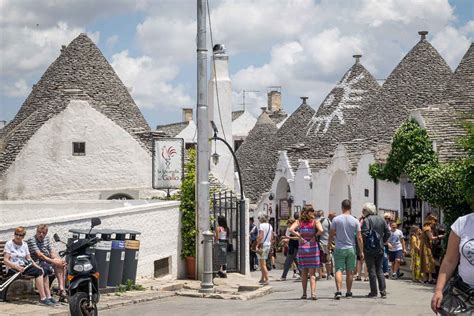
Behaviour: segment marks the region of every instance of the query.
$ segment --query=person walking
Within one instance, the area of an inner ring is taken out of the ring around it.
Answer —
[[[399,279],[399,273],[398,269],[399,269],[402,258],[406,255],[406,247],[403,232],[399,230],[396,222],[392,222],[390,225],[391,230],[391,234],[387,243],[389,250],[388,254],[389,260],[391,264],[391,274],[392,272],[391,279]]]
[[[436,217],[430,214],[425,220],[422,231],[420,247],[420,257],[421,271],[423,274],[423,279],[424,283],[434,284],[435,280],[433,279],[432,275],[436,270],[435,261],[432,254],[432,241],[438,239],[443,238],[444,235],[434,236],[432,232],[432,226],[436,225],[437,221]]]
[[[358,220],[351,215],[351,204],[350,200],[346,199],[341,202],[342,214],[335,217],[332,223],[328,243],[330,246],[335,237],[336,242],[333,255],[335,263],[335,276],[336,290],[334,298],[338,300],[342,297],[341,289],[342,287],[343,272],[346,271],[346,285],[347,287],[346,298],[352,298],[352,292],[351,292],[356,261],[355,244],[357,240],[360,252],[359,254],[362,260],[364,259],[363,244],[361,234],[361,229]]]
[[[215,239],[217,243],[217,255],[216,262],[219,266],[219,270],[218,273],[219,277],[223,278],[227,278],[226,268],[227,266],[227,250],[229,242],[229,230],[225,216],[219,215],[217,221],[218,225],[215,231]]]
[[[327,278],[327,280],[331,280],[332,266],[328,246],[329,233],[331,225],[331,220],[328,218],[326,218],[323,210],[318,210],[316,218],[321,224],[323,231],[319,238],[320,254],[321,266],[321,270],[320,268],[321,273],[320,278]]]
[[[386,285],[383,270],[384,245],[388,240],[390,236],[390,232],[383,218],[376,213],[376,206],[372,203],[365,203],[363,206],[362,213],[365,218],[361,228],[361,233],[363,238],[365,262],[368,270],[370,286],[370,291],[367,297],[377,297],[377,282],[381,297],[386,298]]]
[[[256,241],[258,233],[258,231],[257,227],[254,223],[254,219],[253,217],[249,219],[249,239],[250,243],[249,252],[250,264],[250,268],[251,272],[256,270],[258,265],[258,261],[256,253],[252,249],[252,244]]]
[[[356,274],[355,280],[358,281],[369,281],[368,274],[368,270],[367,265],[366,265],[364,260],[361,260],[360,256],[357,255],[356,270],[355,272]],[[358,219],[361,227],[362,228],[363,223],[365,219],[365,215],[363,215]],[[357,242],[356,245],[356,251],[358,250],[357,247]],[[362,272],[364,275],[363,280],[362,277]]]
[[[290,230],[291,225],[296,222],[297,219],[291,217],[288,221],[288,227],[286,230],[283,240],[288,243],[288,250],[285,261],[283,271],[281,277],[278,281],[286,281],[287,275],[293,263],[297,263],[297,256],[299,244],[299,237],[291,233]],[[294,271],[294,277],[296,272],[296,268]]]
[[[420,264],[421,264],[420,255],[420,243],[421,229],[417,225],[413,225],[410,230],[410,248],[411,266],[412,282],[422,282],[423,276],[422,276]]]
[[[261,278],[259,282],[260,284],[267,285],[269,284],[269,279],[267,266],[266,262],[268,258],[271,246],[272,240],[272,231],[273,231],[272,227],[268,222],[268,215],[263,214],[258,218],[260,223],[258,228],[257,247],[257,254],[259,262],[261,273]]]
[[[315,275],[316,269],[320,267],[320,253],[317,240],[317,236],[321,235],[323,230],[320,222],[315,220],[315,211],[311,205],[305,205],[301,214],[300,219],[294,222],[290,228],[290,233],[298,237],[299,239],[298,260],[298,264],[301,271],[301,275],[303,294],[300,299],[307,299],[307,284],[308,274],[310,279],[311,299],[313,300],[317,300],[316,291],[316,277]]]
[[[465,306],[455,314],[464,315],[470,315],[474,314],[474,307],[472,301],[472,297],[468,293],[474,290],[474,234],[474,212],[471,212],[470,214],[460,217],[452,224],[447,247],[446,253],[441,265],[437,281],[434,294],[431,301],[431,308],[436,314],[443,310],[443,290],[450,279],[454,276],[455,278],[454,286],[458,288],[464,288],[456,294],[464,298],[463,299],[457,298],[456,302],[463,301]],[[449,310],[444,310],[443,315],[451,314]],[[459,309],[460,306],[451,306],[454,308]],[[457,275],[454,273],[457,267]],[[470,297],[470,301],[465,299]],[[448,300],[452,304],[453,300]]]

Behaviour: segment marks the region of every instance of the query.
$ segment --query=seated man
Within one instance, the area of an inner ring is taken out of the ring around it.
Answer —
[[[50,275],[55,274],[58,280],[59,288],[60,301],[64,301],[67,294],[65,290],[65,276],[66,262],[52,249],[50,240],[47,235],[48,231],[48,226],[45,224],[41,224],[37,226],[36,234],[27,240],[29,251],[33,260],[43,269],[45,275]]]

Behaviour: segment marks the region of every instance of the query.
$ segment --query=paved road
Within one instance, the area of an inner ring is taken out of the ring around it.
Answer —
[[[324,280],[317,283],[319,301],[304,300],[299,299],[302,293],[300,282],[292,281],[278,282],[270,280],[274,292],[263,297],[248,301],[240,301],[192,298],[176,296],[164,299],[101,312],[101,315],[115,316],[128,315],[190,315],[194,316],[203,315],[301,315],[317,314],[322,315],[388,315],[395,316],[434,315],[429,307],[433,286],[415,284],[408,280],[388,280],[387,285],[388,299],[377,298],[371,299],[363,297],[368,293],[368,282],[354,281],[353,291],[354,299],[342,299],[338,301],[333,300],[334,282]],[[277,278],[282,270],[275,270],[271,272],[273,280]],[[257,273],[254,278],[259,278]]]

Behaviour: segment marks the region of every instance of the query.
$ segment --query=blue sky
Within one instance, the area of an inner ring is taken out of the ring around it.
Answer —
[[[260,107],[266,104],[266,87],[273,85],[282,86],[284,109],[290,113],[300,104],[300,96],[310,96],[309,103],[316,109],[335,84],[353,63],[352,54],[363,53],[362,63],[378,79],[385,79],[401,59],[419,40],[418,30],[429,30],[428,39],[454,70],[474,38],[474,0],[379,0],[323,1],[301,0],[297,1],[269,0],[252,1],[248,0],[209,0],[214,42],[226,44],[234,93],[234,109],[241,109],[242,90],[259,90],[246,96],[247,108],[257,117]],[[86,32],[97,44],[128,88],[151,126],[179,121],[182,107],[195,107],[196,64],[195,60],[196,8],[194,0],[112,0],[14,1],[0,0],[0,120],[12,120],[31,90],[32,86],[59,54],[60,45],[67,44],[81,32]]]

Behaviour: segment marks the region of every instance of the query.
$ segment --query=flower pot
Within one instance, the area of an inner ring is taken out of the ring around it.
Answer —
[[[194,257],[185,257],[186,275],[187,279],[195,280],[196,278],[196,258]]]

